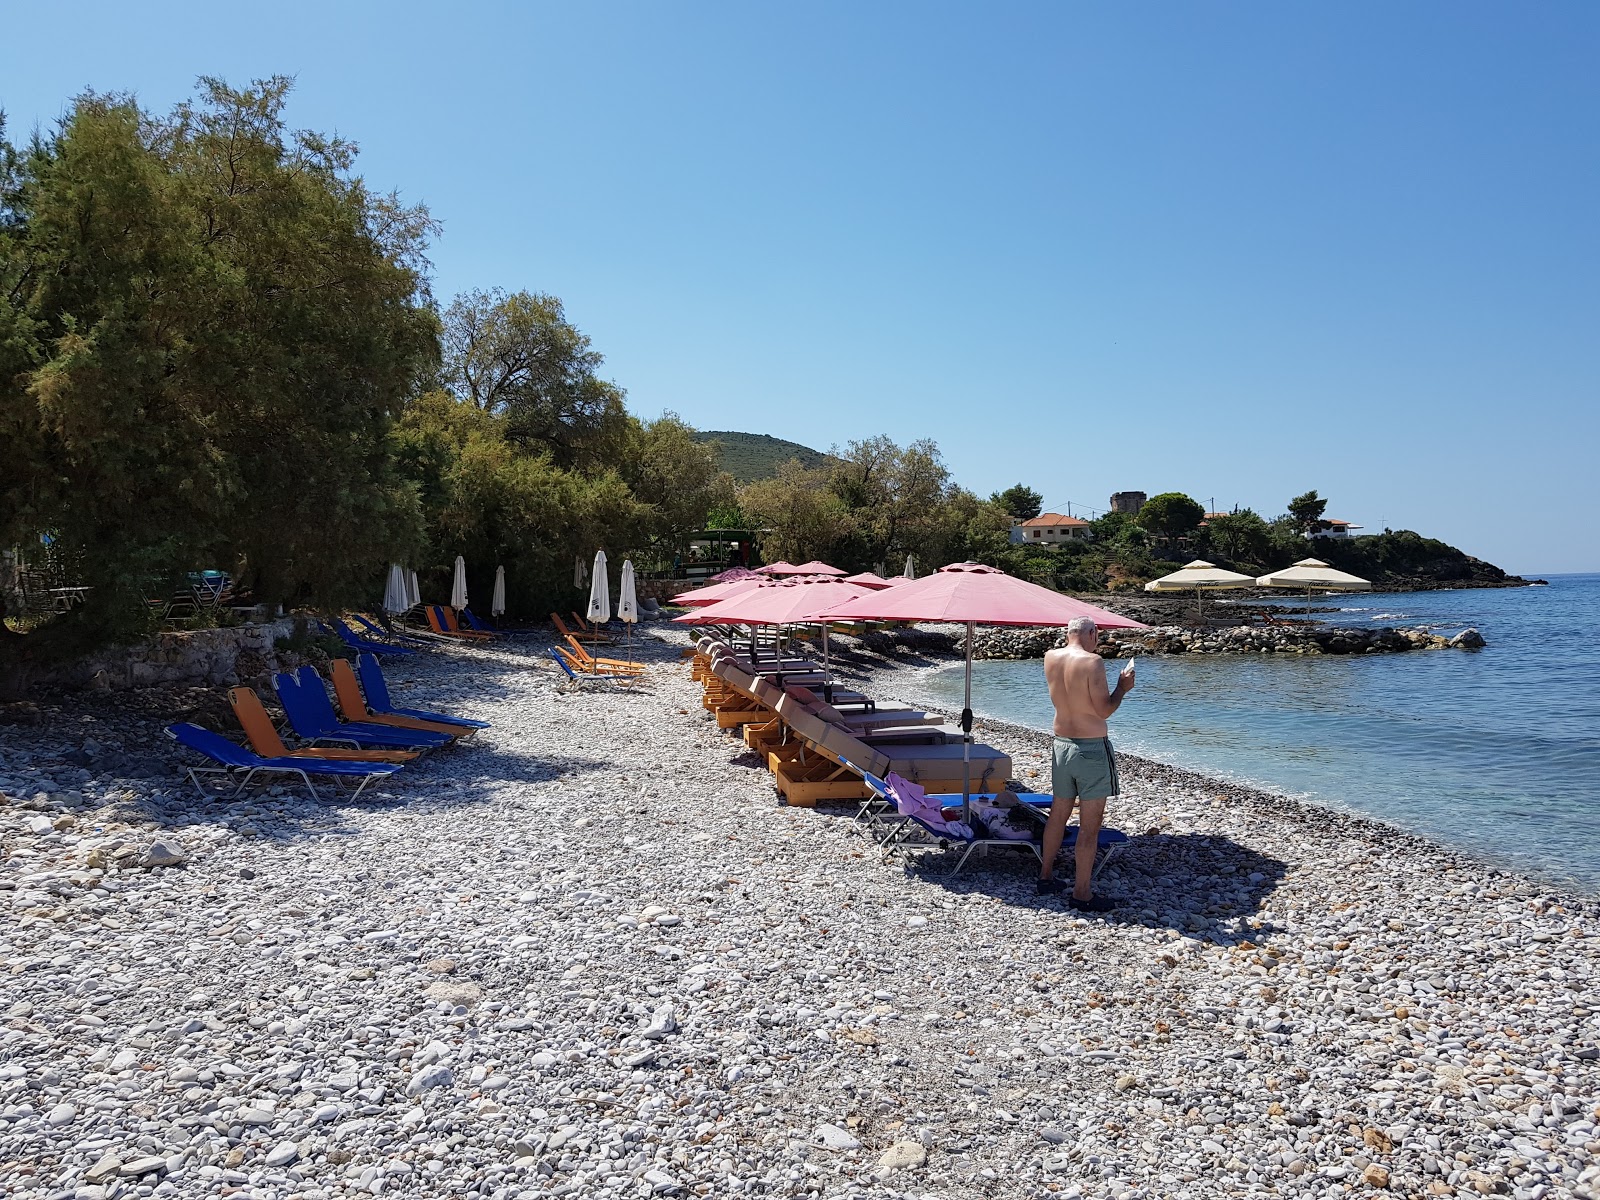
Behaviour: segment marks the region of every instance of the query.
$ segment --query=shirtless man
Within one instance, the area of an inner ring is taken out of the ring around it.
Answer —
[[[1080,826],[1075,849],[1076,876],[1070,903],[1076,910],[1103,913],[1115,907],[1109,899],[1091,896],[1090,881],[1107,799],[1120,791],[1113,749],[1108,736],[1107,721],[1136,683],[1132,661],[1120,674],[1115,690],[1108,689],[1103,661],[1097,653],[1098,629],[1092,620],[1081,616],[1068,624],[1066,647],[1046,652],[1045,677],[1055,710],[1053,752],[1052,806],[1043,838],[1043,866],[1037,889],[1040,895],[1059,894],[1066,886],[1051,874],[1075,802],[1080,809]]]

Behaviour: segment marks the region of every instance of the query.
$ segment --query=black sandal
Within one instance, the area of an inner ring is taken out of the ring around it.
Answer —
[[[1105,897],[1094,896],[1087,899],[1070,898],[1070,907],[1077,911],[1102,914],[1112,911],[1115,907],[1115,902]]]

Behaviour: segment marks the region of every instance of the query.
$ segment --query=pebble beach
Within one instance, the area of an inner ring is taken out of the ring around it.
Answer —
[[[1123,755],[1124,792],[1107,817],[1134,841],[1099,880],[1117,912],[1088,920],[1033,892],[1032,855],[995,853],[950,878],[951,855],[884,861],[847,811],[780,807],[762,763],[710,719],[677,651],[688,639],[670,629],[635,640],[650,669],[641,689],[562,690],[540,634],[424,654],[387,669],[397,702],[493,721],[476,743],[434,754],[350,802],[279,787],[232,802],[203,798],[182,778],[157,705],[132,693],[63,695],[39,706],[37,722],[0,728],[0,1196],[90,1200],[145,1196],[258,1198],[796,1196],[962,1200],[967,1197],[1470,1196],[1600,1197],[1600,907],[1381,824]],[[984,722],[977,736],[1010,752],[1023,783],[1048,788],[1048,739],[1035,731]],[[915,671],[882,663],[859,682],[878,697],[917,700]]]

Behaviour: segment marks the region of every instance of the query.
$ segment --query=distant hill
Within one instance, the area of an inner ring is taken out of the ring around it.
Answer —
[[[774,477],[780,465],[791,459],[798,459],[807,469],[826,465],[832,461],[831,456],[801,444],[768,435],[729,431],[700,431],[695,434],[695,440],[701,443],[715,441],[720,443],[719,464],[741,484]]]

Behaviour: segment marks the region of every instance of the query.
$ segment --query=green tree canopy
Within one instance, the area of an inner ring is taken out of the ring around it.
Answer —
[[[816,558],[834,561],[839,545],[851,527],[850,515],[843,501],[829,485],[831,473],[826,469],[807,469],[793,458],[780,466],[776,477],[749,484],[739,494],[739,505],[757,527],[764,529],[760,548],[768,561],[804,562]],[[855,566],[855,562],[834,562],[840,566]]]
[[[437,358],[437,329],[422,272],[431,223],[426,211],[371,192],[352,170],[356,147],[340,139],[287,130],[281,117],[290,82],[275,77],[239,90],[203,79],[196,99],[161,117],[144,111],[129,97],[79,96],[57,131],[20,155],[7,146],[0,172],[0,321],[0,544],[28,544],[47,532],[60,544],[81,547],[92,600],[80,619],[104,625],[115,611],[136,612],[138,595],[187,569],[240,566],[259,598],[275,602],[313,593],[330,600],[359,585],[418,535],[417,501],[388,470],[386,434],[417,380]]]
[[[437,390],[422,394],[409,406],[392,439],[398,469],[420,496],[426,517],[426,543],[417,560],[432,570],[435,586],[445,586],[449,565],[459,553],[469,566],[469,595],[487,588],[495,565],[506,566],[511,605],[522,613],[543,611],[570,588],[574,557],[588,558],[598,547],[620,552],[646,543],[655,514],[637,499],[617,471],[581,472],[557,466],[546,452],[531,453],[508,438],[505,419]]]
[[[498,290],[463,293],[444,312],[442,382],[458,399],[505,419],[508,438],[527,447],[548,452],[553,462],[562,467],[616,466],[630,435],[623,390],[596,374],[604,361],[586,336],[568,322],[559,298],[522,291],[511,294]]]
[[[1042,510],[1042,494],[1019,482],[1008,489],[991,495],[990,501],[1005,511],[1009,516],[1022,520],[1027,520],[1038,516]]]
[[[1196,501],[1183,493],[1169,492],[1150,497],[1141,507],[1136,517],[1137,524],[1154,536],[1162,538],[1177,538],[1191,533],[1199,527],[1205,515],[1205,509]]]
[[[1208,518],[1207,531],[1210,545],[1216,553],[1235,563],[1264,565],[1272,554],[1272,531],[1266,522],[1249,508]]]
[[[1304,534],[1314,533],[1329,527],[1323,517],[1327,504],[1327,500],[1319,497],[1317,490],[1312,490],[1292,499],[1288,506],[1288,514],[1297,532]]]
[[[666,543],[674,552],[685,549],[687,534],[706,528],[709,514],[736,504],[732,476],[718,469],[715,443],[696,442],[693,429],[674,413],[667,413],[657,420],[635,425],[621,464],[622,473],[638,501],[649,507],[649,535]]]

